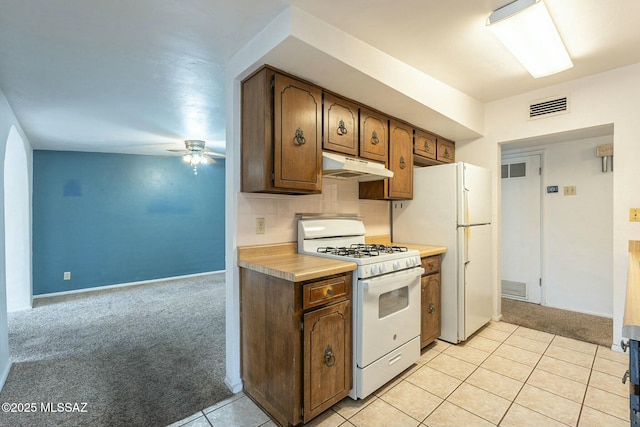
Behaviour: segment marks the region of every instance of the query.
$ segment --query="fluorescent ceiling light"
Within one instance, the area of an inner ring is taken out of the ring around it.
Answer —
[[[535,78],[544,77],[571,68],[573,64],[543,1],[539,0],[516,0],[492,12],[487,21],[487,25],[504,45],[529,72]]]

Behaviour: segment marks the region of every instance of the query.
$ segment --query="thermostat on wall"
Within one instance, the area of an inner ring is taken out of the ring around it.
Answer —
[[[547,186],[547,193],[557,193],[558,191],[558,186]]]

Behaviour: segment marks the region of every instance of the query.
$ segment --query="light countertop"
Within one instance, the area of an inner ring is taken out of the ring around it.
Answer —
[[[293,282],[297,282],[316,279],[337,274],[353,271],[358,267],[355,263],[307,255],[298,254],[296,243],[286,243],[284,244],[269,245],[238,247],[238,266]]]
[[[352,271],[357,268],[357,264],[353,262],[337,260],[308,255],[298,254],[296,243],[284,243],[280,244],[238,247],[238,266],[293,282],[297,282],[316,279],[336,274]],[[405,246],[410,249],[414,249],[420,251],[420,257],[424,257],[442,254],[447,251],[446,247],[393,243],[399,246]]]

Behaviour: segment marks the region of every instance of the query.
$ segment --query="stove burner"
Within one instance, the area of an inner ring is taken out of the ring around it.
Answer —
[[[341,256],[356,258],[360,258],[378,256],[381,254],[387,254],[399,252],[405,252],[408,250],[406,247],[392,246],[376,244],[353,244],[348,247],[319,247],[317,250],[318,253],[324,253]]]

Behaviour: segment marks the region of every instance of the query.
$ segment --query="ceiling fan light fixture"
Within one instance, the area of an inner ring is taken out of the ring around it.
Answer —
[[[183,160],[190,165],[193,169],[194,175],[197,175],[197,166],[209,162],[204,154],[205,145],[205,141],[199,140],[185,140],[185,148],[191,152],[183,156]]]
[[[535,79],[560,72],[572,67],[573,63],[544,3],[543,0],[516,0],[494,11],[487,20],[487,25],[501,42]]]

